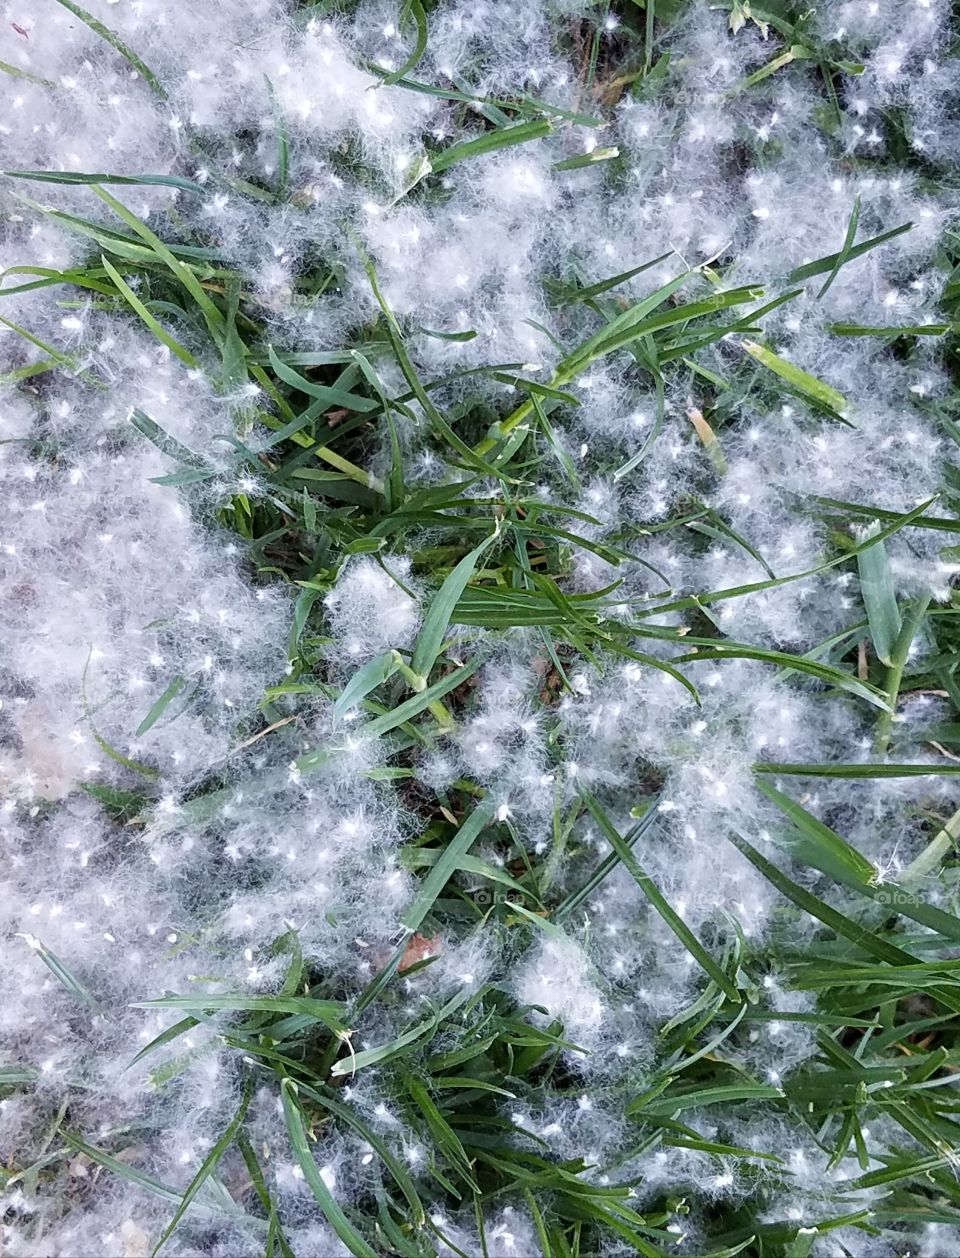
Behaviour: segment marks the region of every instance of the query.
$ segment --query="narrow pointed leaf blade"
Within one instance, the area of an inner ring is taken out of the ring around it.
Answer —
[[[751,341],[742,341],[742,348],[765,367],[780,378],[796,392],[807,398],[817,406],[841,417],[847,408],[847,401],[841,393],[815,376],[803,370],[766,347]]]
[[[327,1220],[340,1239],[355,1258],[378,1258],[377,1253],[360,1234],[346,1216],[324,1179],[309,1146],[303,1111],[292,1080],[285,1078],[280,1086],[284,1115],[292,1147],[305,1179]]]
[[[371,692],[386,681],[396,672],[397,664],[393,651],[388,651],[364,664],[352,676],[334,705],[333,714],[336,719],[341,718]]]
[[[401,919],[404,926],[411,933],[418,929],[449,880],[484,828],[489,824],[494,812],[494,802],[489,798],[478,803],[443,851],[442,855],[431,868],[413,902]]]
[[[882,663],[890,667],[893,649],[902,628],[902,620],[897,601],[892,573],[883,541],[861,552],[857,557],[862,595],[875,651]],[[879,525],[875,523],[870,532],[879,532]]]
[[[480,558],[498,536],[497,530],[460,560],[445,580],[433,600],[423,622],[412,661],[412,669],[422,677],[427,677],[441,652],[443,641],[458,601],[474,572]]]

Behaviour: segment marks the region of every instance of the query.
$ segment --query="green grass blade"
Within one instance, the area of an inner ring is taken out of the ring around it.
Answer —
[[[161,717],[169,705],[183,690],[187,684],[186,679],[178,675],[170,683],[164,691],[151,707],[147,714],[136,730],[136,736],[140,737],[149,731]]]
[[[439,173],[460,162],[516,145],[541,139],[552,132],[553,125],[545,119],[520,123],[488,132],[474,139],[458,142],[430,158],[430,165],[434,173]]]
[[[0,325],[5,326],[45,353],[58,365],[74,370],[76,366],[74,359],[36,336],[27,329],[12,321],[0,316]]]
[[[559,296],[565,305],[591,301],[658,264],[664,261],[672,255],[668,252],[629,270],[582,288],[561,290]]]
[[[406,1075],[405,1080],[407,1089],[412,1100],[420,1111],[428,1126],[435,1148],[442,1152],[448,1163],[474,1192],[479,1193],[479,1188],[474,1181],[468,1156],[455,1132],[440,1112],[422,1082],[411,1075]],[[436,1086],[436,1080],[431,1081]]]
[[[244,1091],[239,1109],[211,1149],[183,1194],[182,1199],[173,1218],[162,1234],[152,1252],[152,1258],[156,1257],[166,1242],[172,1235],[206,1181],[216,1168],[226,1151],[233,1142],[245,1118],[251,1097],[251,1088],[249,1083]]]
[[[487,475],[492,475],[498,480],[504,479],[500,471],[469,447],[453,430],[433,403],[419,378],[407,351],[399,325],[380,289],[374,265],[361,246],[356,244],[376,301],[383,315],[392,349],[413,396],[419,404],[435,432],[462,456],[467,465]]]
[[[71,1149],[83,1154],[93,1162],[128,1182],[163,1200],[175,1205],[179,1204],[181,1195],[179,1191],[138,1170],[126,1163],[72,1135],[67,1131],[62,1131],[62,1138]]]
[[[209,468],[199,456],[171,436],[140,409],[134,409],[130,417],[134,427],[166,455],[187,466],[203,472],[213,474],[213,469]]]
[[[786,277],[788,283],[800,282],[831,271],[841,254],[836,253],[803,265],[790,272]],[[851,261],[871,250],[911,230],[914,224],[908,222],[850,248],[846,255],[845,262]]]
[[[303,996],[270,996],[202,995],[196,996],[172,995],[131,1004],[133,1008],[171,1008],[189,1011],[274,1012],[305,1016],[314,1021],[321,1023],[336,1034],[342,1034],[346,1028],[341,1019],[345,1007],[339,1002]]]
[[[133,68],[144,80],[159,98],[166,99],[166,93],[153,71],[111,30],[73,0],[55,0],[62,6],[83,22],[128,61]]]
[[[291,387],[316,399],[321,403],[322,409],[342,408],[357,412],[369,412],[379,410],[381,405],[374,400],[354,394],[346,390],[314,383],[295,371],[277,356],[272,346],[268,346],[269,362],[279,378]]]
[[[427,18],[421,0],[405,0],[405,8],[412,13],[416,26],[417,35],[414,48],[406,59],[398,69],[384,75],[382,82],[383,86],[396,84],[413,70],[422,58],[426,51],[428,42],[428,29]]]
[[[741,343],[743,349],[770,371],[786,382],[791,389],[807,399],[820,409],[824,409],[838,418],[843,418],[847,407],[846,399],[834,388],[758,343],[746,340]]]
[[[844,241],[826,280],[817,295],[818,300],[822,299],[832,285],[844,263],[848,260],[855,238],[859,219],[861,203],[859,193],[855,198]]]
[[[365,664],[355,672],[339,696],[333,708],[333,717],[340,719],[372,691],[385,682],[396,672],[400,662],[394,651],[388,651]]]
[[[589,152],[555,162],[551,165],[553,170],[560,172],[584,168],[599,163],[615,159],[620,156],[620,149],[615,146],[602,148],[598,147]]]
[[[902,620],[897,602],[891,570],[884,544],[880,542],[859,554],[857,558],[862,594],[875,651],[882,663],[890,667],[894,648],[902,627]],[[879,524],[874,524],[871,531],[879,533]]]
[[[201,310],[213,338],[219,346],[224,324],[223,315],[203,288],[194,272],[183,262],[134,214],[100,185],[93,185],[92,190],[133,232],[143,240],[152,252],[171,272],[187,291]],[[110,242],[104,242],[109,249]]]
[[[553,920],[559,922],[583,903],[612,871],[620,861],[615,851],[603,859],[583,885],[569,893],[553,913]],[[649,802],[639,821],[625,836],[621,836],[624,843],[632,847],[651,827],[655,823],[658,814],[654,802]]]
[[[564,359],[556,374],[565,383],[591,362],[607,353],[613,345],[620,348],[629,343],[629,339],[639,325],[656,309],[665,302],[689,280],[693,272],[688,270],[682,272],[608,323]]]
[[[932,336],[937,337],[942,336],[957,326],[949,323],[905,325],[871,325],[840,323],[826,324],[826,330],[835,336],[885,338],[892,340],[901,337]]]
[[[458,866],[460,859],[469,853],[470,848],[493,817],[496,805],[490,798],[477,803],[469,816],[464,821],[424,880],[414,900],[401,919],[404,926],[410,933],[415,932],[423,922]]]
[[[20,78],[37,84],[46,87],[56,89],[59,84],[34,74],[0,59],[0,71],[15,78]]]
[[[673,665],[699,660],[733,658],[753,659],[804,673],[824,683],[851,694],[882,710],[886,710],[888,705],[882,693],[875,688],[844,671],[803,656],[736,643],[723,643],[715,648],[703,648],[672,660]]]
[[[35,936],[27,933],[19,935],[27,944],[30,949],[35,952],[62,986],[75,998],[91,1008],[100,1011],[101,1007],[99,1002],[80,980],[74,975],[62,961]]]
[[[760,778],[756,785],[789,819],[806,841],[810,852],[815,853],[818,860],[829,867],[823,871],[857,884],[867,883],[877,874],[871,863],[828,826],[810,813],[801,805]],[[795,859],[804,860],[803,849],[798,850],[797,845],[790,843],[790,852]]]
[[[702,607],[718,602],[773,588],[811,577],[838,566],[910,525],[917,524],[928,509],[937,500],[935,496],[918,505],[911,512],[898,516],[891,512],[891,524],[842,554],[814,567],[773,580],[767,580],[685,597],[658,604],[649,610],[634,613],[643,616],[650,616]]]
[[[105,255],[101,255],[101,261],[105,271],[112,281],[119,293],[155,336],[188,367],[195,368],[199,365],[195,356],[164,328],[133,291]]]
[[[906,603],[902,618],[901,627],[890,652],[890,662],[885,678],[886,708],[878,719],[875,741],[875,750],[878,755],[885,755],[888,750],[894,716],[898,703],[905,670],[915,640],[924,622],[932,597],[932,593],[929,589]]]
[[[644,1116],[668,1116],[686,1110],[717,1104],[727,1104],[732,1101],[784,1100],[782,1089],[772,1085],[744,1083],[694,1089],[681,1093],[667,1094],[636,1108],[631,1104],[626,1107],[627,1114],[638,1113]]]
[[[935,762],[929,764],[917,763],[882,762],[844,763],[761,762],[753,766],[755,773],[843,779],[879,779],[939,776],[954,776],[960,773],[960,764]]]
[[[667,901],[637,861],[630,846],[624,841],[594,797],[584,789],[580,790],[581,797],[620,861],[631,875],[652,906],[674,933],[704,972],[708,974],[731,1001],[739,1004],[743,998],[741,992]]]
[[[265,75],[264,77],[268,92],[276,135],[277,155],[277,194],[280,199],[285,198],[288,192],[289,174],[289,138],[286,124],[274,86],[269,77]]]
[[[923,962],[828,905],[789,878],[784,872],[765,858],[740,835],[732,833],[727,836],[749,862],[788,899],[801,909],[876,959],[894,966],[923,966]],[[941,986],[926,985],[925,992],[956,1012],[960,1012],[960,996]],[[936,971],[935,962],[927,970]]]
[[[462,872],[471,874],[507,887],[520,895],[538,899],[532,889],[526,887],[503,869],[477,857],[467,855],[459,857],[457,869]],[[416,847],[404,852],[400,858],[407,868],[416,869],[434,866],[443,855],[443,849]]]
[[[144,1046],[131,1060],[126,1069],[131,1068],[157,1049],[171,1042],[194,1027],[198,1025],[198,1020],[192,1016],[188,1016],[169,1027]]]
[[[281,1081],[281,1094],[284,1116],[293,1151],[307,1183],[328,1222],[354,1258],[378,1258],[377,1253],[351,1224],[325,1182],[310,1150],[302,1107],[298,1098],[296,1085],[293,1080],[286,1078]]]
[[[500,528],[496,529],[476,547],[460,560],[447,577],[434,597],[424,618],[411,662],[412,670],[424,680],[428,677],[441,653],[443,642],[455,608],[472,576],[481,557],[499,536]]]
[[[178,175],[140,175],[136,176],[104,173],[85,173],[66,171],[4,170],[0,174],[10,177],[26,180],[66,185],[77,185],[100,184],[146,186],[167,186],[200,195],[205,195],[205,189],[194,181]]]
[[[393,1177],[411,1208],[413,1225],[418,1228],[423,1225],[425,1213],[423,1204],[418,1194],[413,1180],[400,1159],[394,1155],[387,1142],[381,1138],[373,1128],[361,1119],[354,1108],[331,1098],[304,1084],[301,1091],[310,1096],[311,1100],[347,1126],[351,1127],[378,1155]]]
[[[480,658],[474,658],[471,662],[456,669],[445,677],[391,710],[359,727],[354,734],[359,737],[379,737],[407,723],[465,681],[478,670],[482,662]],[[329,759],[329,751],[324,747],[318,747],[298,758],[295,765],[300,772],[311,772],[323,765]]]

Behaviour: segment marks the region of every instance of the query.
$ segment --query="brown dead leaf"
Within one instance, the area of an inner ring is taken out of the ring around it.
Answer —
[[[411,937],[404,954],[398,966],[398,972],[402,973],[429,957],[436,955],[440,952],[440,936],[428,937],[415,932]]]

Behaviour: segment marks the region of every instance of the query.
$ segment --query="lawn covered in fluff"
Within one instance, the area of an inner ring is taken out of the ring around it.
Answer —
[[[946,1258],[960,1251],[960,623],[960,402],[957,359],[960,294],[960,15],[948,0],[723,0],[85,0],[2,0],[0,32],[0,1247],[12,1258],[386,1258],[724,1258]]]

